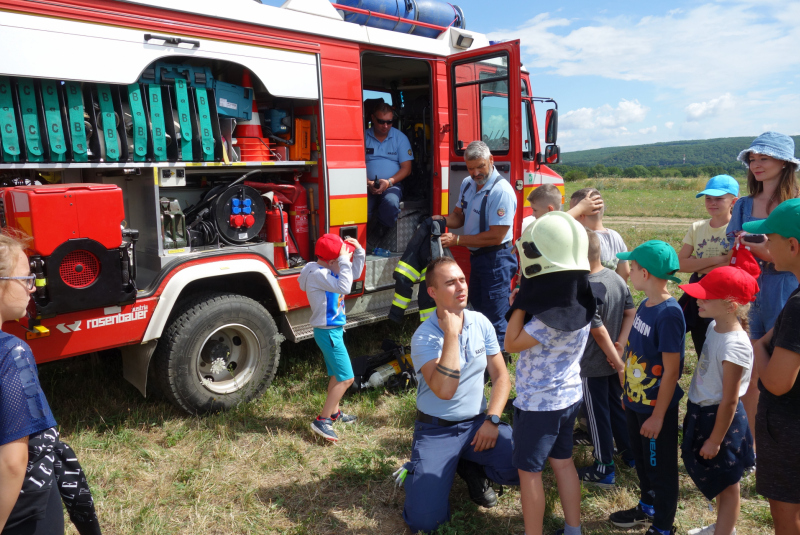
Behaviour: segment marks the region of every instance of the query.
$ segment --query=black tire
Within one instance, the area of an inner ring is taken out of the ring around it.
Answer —
[[[267,310],[254,300],[240,295],[217,293],[207,293],[197,297],[184,304],[165,329],[158,343],[154,356],[154,369],[159,386],[165,396],[178,407],[191,414],[226,410],[260,396],[272,382],[279,364],[281,336],[273,319]]]

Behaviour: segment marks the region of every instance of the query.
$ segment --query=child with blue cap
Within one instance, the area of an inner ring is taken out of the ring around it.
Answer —
[[[798,286],[798,281],[791,273],[781,272],[776,269],[763,235],[744,232],[743,225],[765,219],[778,205],[787,200],[797,198],[800,193],[796,172],[800,167],[800,160],[795,155],[795,144],[791,137],[775,132],[765,132],[754,140],[749,148],[742,151],[737,158],[748,168],[747,180],[748,196],[740,198],[735,205],[726,231],[729,238],[736,237],[736,245],[748,247],[759,262],[762,274],[757,278],[760,290],[748,316],[751,342],[760,339],[772,328],[778,315],[792,293]],[[747,393],[742,399],[753,434],[759,392],[756,387],[758,376],[756,368]]]
[[[707,182],[705,189],[697,194],[695,198],[704,197],[705,207],[710,218],[694,222],[683,238],[683,244],[678,254],[681,272],[692,273],[689,283],[696,283],[712,270],[729,264],[731,247],[734,240],[726,235],[728,224],[731,218],[731,212],[739,194],[739,183],[730,175],[716,175]],[[696,352],[700,356],[706,337],[706,333],[710,320],[699,316],[696,299],[685,292],[678,302],[683,310],[687,331],[691,333]]]

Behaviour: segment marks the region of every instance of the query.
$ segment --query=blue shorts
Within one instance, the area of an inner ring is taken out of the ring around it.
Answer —
[[[337,381],[341,382],[354,378],[354,374],[350,358],[343,340],[343,327],[336,327],[331,329],[317,328],[313,329],[315,341],[322,351],[327,370],[328,376],[335,376]]]
[[[749,427],[743,404],[739,401],[733,420],[724,438],[717,456],[710,460],[703,459],[698,453],[712,433],[716,423],[719,405],[701,407],[689,401],[683,427],[683,439],[681,450],[685,468],[695,484],[709,501],[728,487],[740,481],[746,469],[755,466],[755,453],[753,449],[754,442]]]
[[[578,401],[568,408],[551,411],[524,411],[515,407],[514,412],[513,440],[514,448],[512,456],[512,463],[515,468],[529,472],[543,472],[545,462],[548,458],[559,459],[567,459],[572,458],[573,443],[573,432],[576,416],[582,401]]]

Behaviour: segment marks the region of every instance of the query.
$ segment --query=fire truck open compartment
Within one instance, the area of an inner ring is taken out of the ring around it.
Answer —
[[[276,96],[267,89],[269,85],[240,64],[225,60],[175,56],[146,64],[135,81],[129,84],[108,84],[0,76],[0,91],[13,103],[15,130],[21,143],[16,152],[6,138],[0,145],[0,166],[8,168],[2,173],[6,183],[67,183],[96,182],[116,185],[122,189],[127,227],[139,230],[136,259],[137,287],[146,293],[169,262],[186,255],[227,246],[249,249],[269,259],[280,270],[310,260],[310,238],[319,234],[319,217],[312,218],[314,229],[308,229],[307,198],[318,208],[321,200],[318,174],[315,169],[319,155],[319,100]],[[251,203],[270,189],[280,190],[275,199],[285,202],[280,211],[302,219],[302,236],[291,235],[296,226],[285,222],[285,240],[278,229],[276,243],[291,243],[277,247],[270,243],[266,224],[251,229],[245,221],[226,236],[217,221],[194,225],[198,208],[211,192],[217,192],[256,166],[262,171],[251,178]],[[302,196],[303,213],[296,215],[292,202]],[[31,128],[39,135],[30,135]]]

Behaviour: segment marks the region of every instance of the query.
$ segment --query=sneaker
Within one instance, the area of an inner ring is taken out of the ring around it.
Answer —
[[[688,531],[687,535],[715,535],[715,524],[711,524],[711,525],[700,528],[696,528]],[[731,535],[736,535],[736,529],[734,528]]]
[[[587,432],[579,428],[576,428],[573,433],[573,446],[592,446],[591,438]]]
[[[653,526],[651,525],[648,530],[645,534],[646,535],[662,535],[662,533]],[[675,527],[673,525],[673,528],[669,531],[669,535],[676,535],[677,532]]]
[[[631,528],[639,526],[644,527],[651,527],[653,521],[653,517],[642,510],[641,504],[637,504],[636,507],[626,510],[614,512],[609,517],[610,522],[616,526],[622,528]],[[650,531],[646,532],[649,535]]]
[[[466,482],[471,500],[478,505],[484,507],[489,508],[494,507],[497,503],[497,496],[491,486],[482,466],[476,463],[462,459],[458,461],[457,470],[458,475]]]
[[[318,418],[311,423],[311,430],[328,441],[334,442],[338,441],[338,437],[332,427],[332,420],[329,418]]]
[[[625,466],[632,469],[636,467],[636,463],[635,459],[625,460],[623,458],[623,462]]]
[[[606,466],[596,462],[592,465],[580,468],[577,470],[580,480],[587,485],[593,485],[603,489],[610,490],[615,488],[615,470],[613,465]]]
[[[340,410],[336,413],[331,415],[331,419],[333,423],[340,422],[345,424],[349,424],[353,423],[358,420],[357,416],[344,413]]]

